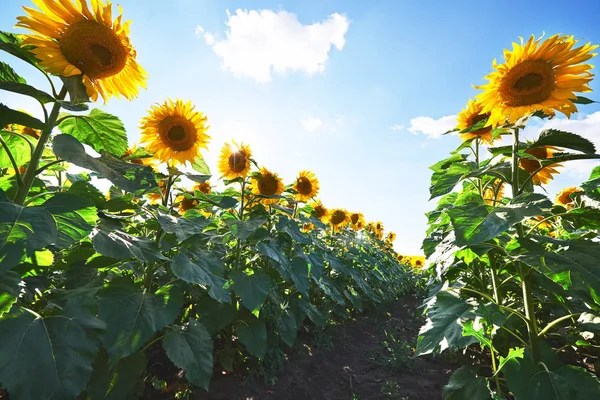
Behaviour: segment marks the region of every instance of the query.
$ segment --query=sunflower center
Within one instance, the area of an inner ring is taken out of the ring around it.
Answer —
[[[501,82],[499,90],[502,100],[510,107],[529,106],[540,103],[548,99],[555,87],[555,74],[551,64],[543,60],[525,60],[508,71],[506,75]]]
[[[181,141],[185,139],[185,130],[180,126],[174,126],[167,132],[167,136],[170,140],[175,141]]]
[[[167,116],[159,124],[158,128],[159,134],[165,146],[176,152],[183,152],[192,149],[196,143],[198,136],[196,129],[192,123],[183,117],[179,116]]]
[[[346,216],[344,212],[339,210],[335,210],[337,211],[334,211],[331,217],[331,222],[333,225],[337,225],[341,223],[345,220]]]
[[[540,168],[542,164],[538,160],[526,158],[520,159],[521,167],[531,174]],[[548,153],[546,147],[539,147],[535,148],[529,149],[525,152],[539,159],[544,159],[548,158]]]
[[[351,220],[352,224],[357,224],[359,219],[359,215],[357,214],[352,214],[351,216]]]
[[[266,174],[261,176],[261,177],[258,181],[258,187],[260,194],[268,196],[272,196],[276,193],[278,185],[277,179],[273,175]]]
[[[314,212],[316,217],[318,218],[322,218],[325,214],[325,210],[323,207],[319,206],[318,206],[314,208]]]
[[[229,156],[228,162],[230,168],[233,172],[237,173],[241,173],[246,167],[246,154],[242,151],[238,151],[233,153]]]
[[[99,79],[111,77],[121,72],[125,67],[129,58],[129,49],[110,27],[96,21],[83,19],[68,26],[59,40],[59,45],[61,52],[66,59],[91,79]]]
[[[303,177],[299,177],[297,181],[296,189],[299,193],[303,195],[307,195],[311,193],[312,191],[312,184],[310,180],[310,179]]]

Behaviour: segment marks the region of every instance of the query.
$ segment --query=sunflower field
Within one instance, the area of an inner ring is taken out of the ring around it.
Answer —
[[[0,103],[0,391],[14,400],[57,399],[134,399],[149,391],[175,391],[188,396],[194,386],[209,389],[212,375],[235,371],[267,376],[285,361],[286,351],[294,346],[299,331],[317,331],[334,320],[344,320],[368,306],[393,299],[412,288],[411,264],[423,265],[423,259],[402,258],[392,250],[395,233],[384,233],[383,222],[367,223],[361,213],[327,208],[318,201],[319,181],[311,171],[301,171],[289,185],[253,158],[249,144],[230,142],[223,147],[216,173],[212,174],[201,154],[209,139],[208,118],[191,103],[178,99],[152,105],[140,124],[141,144],[130,147],[122,121],[116,116],[93,107],[94,102],[120,96],[133,101],[148,79],[129,40],[129,24],[103,0],[36,0],[37,8],[24,7],[26,15],[18,18],[17,26],[31,31],[26,36],[0,31],[0,50],[36,68],[47,80],[47,87],[33,87],[7,63],[0,63],[0,90],[32,97],[40,103],[43,119]],[[155,359],[167,360],[185,384],[161,381],[151,367]],[[94,183],[103,178],[111,183],[107,194]],[[86,147],[101,155],[92,157]]]
[[[458,115],[457,131],[463,143],[447,158],[433,165],[430,192],[432,199],[439,199],[435,210],[428,213],[429,229],[423,243],[431,278],[429,297],[424,304],[427,321],[419,333],[416,354],[440,353],[449,348],[461,350],[480,348],[479,356],[471,357],[473,362],[456,370],[444,390],[444,398],[472,400],[503,399],[545,400],[550,399],[600,399],[600,380],[591,370],[599,371],[600,343],[600,234],[600,165],[592,170],[588,180],[577,187],[566,188],[553,200],[545,194],[544,187],[569,161],[600,159],[595,144],[575,133],[552,129],[544,130],[532,141],[523,141],[523,131],[531,120],[552,118],[557,111],[571,117],[580,106],[594,102],[575,93],[589,91],[592,65],[584,63],[594,56],[595,45],[581,44],[571,36],[554,35],[544,40],[532,37],[504,51],[504,63],[493,62],[494,69],[476,97]]]

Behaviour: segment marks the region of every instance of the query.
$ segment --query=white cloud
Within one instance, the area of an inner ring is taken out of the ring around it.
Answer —
[[[454,128],[457,124],[456,115],[452,115],[446,116],[436,119],[422,116],[411,119],[408,131],[416,135],[420,134],[428,136],[429,139],[436,139],[442,136],[442,134]]]
[[[310,117],[302,121],[302,125],[306,131],[311,132],[313,132],[319,128],[323,125],[323,121],[319,118],[316,118]]]
[[[404,127],[405,126],[398,124],[396,124],[390,127],[390,129],[394,131],[399,131],[403,129]]]
[[[221,59],[223,69],[231,71],[236,77],[247,76],[259,82],[268,82],[271,78],[271,72],[284,73],[290,71],[302,71],[308,75],[324,71],[332,45],[341,51],[345,44],[345,38],[350,22],[345,16],[335,13],[329,16],[326,20],[308,25],[301,24],[294,13],[283,11],[275,12],[271,10],[238,10],[233,15],[228,12],[227,28],[224,39],[219,39],[208,33],[199,25],[196,29],[196,36],[204,38],[206,42]]]
[[[204,30],[202,26],[198,24],[195,29],[195,36],[198,38],[202,38],[203,35],[205,31]]]

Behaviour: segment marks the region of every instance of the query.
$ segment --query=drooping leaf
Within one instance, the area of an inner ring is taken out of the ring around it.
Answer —
[[[92,109],[88,116],[72,116],[63,120],[58,127],[61,132],[74,136],[82,143],[89,145],[97,152],[107,151],[110,153],[120,157],[126,152],[128,147],[126,131],[124,126],[120,119],[99,109]]]
[[[226,281],[222,276],[224,266],[222,261],[214,255],[202,250],[199,254],[195,254],[196,258],[193,262],[187,254],[180,252],[173,257],[171,263],[171,269],[176,276],[186,282],[208,286],[208,293],[214,299],[220,302],[231,302],[229,291],[224,288]]]
[[[474,317],[473,310],[473,306],[459,297],[447,291],[441,291],[435,295],[435,302],[427,311],[427,323],[421,328],[418,339],[416,352],[416,356],[428,354],[438,350],[441,352],[448,347],[463,348],[475,342],[476,338],[469,336],[463,336],[462,322],[470,320]]]
[[[196,300],[198,320],[203,324],[211,335],[231,324],[236,318],[238,311],[233,305],[226,303],[217,301],[208,296],[204,296],[200,299]]]
[[[491,398],[488,388],[487,390],[486,379],[477,375],[473,368],[469,366],[462,366],[453,373],[448,384],[443,389],[443,400],[487,400]]]
[[[6,132],[0,130],[0,135],[5,142],[16,163],[19,167],[24,165],[30,161],[31,155],[30,145],[28,143],[28,139],[24,136]],[[13,169],[13,165],[8,154],[2,145],[0,145],[0,168],[8,168]]]
[[[74,319],[59,315],[44,318],[22,308],[17,308],[4,315],[0,324],[0,379],[4,388],[9,391],[11,398],[22,399],[75,398],[85,387],[92,371],[92,363],[98,348],[98,342],[87,336],[83,328]],[[32,377],[36,377],[33,385]]]
[[[253,233],[265,223],[267,219],[267,215],[258,215],[243,221],[241,220],[233,219],[225,220],[225,222],[229,227],[234,236],[241,239],[242,241],[246,241]]]
[[[198,155],[194,160],[192,164],[192,168],[201,174],[205,175],[210,176],[210,169],[204,160],[202,156]]]
[[[155,332],[172,323],[179,312],[183,301],[181,290],[175,286],[167,286],[155,293],[144,292],[126,278],[122,278],[113,282],[106,288],[99,293],[99,317],[106,322],[107,327],[103,340],[103,344],[113,359],[125,358],[140,349]]]
[[[297,335],[298,327],[296,323],[296,319],[293,315],[286,311],[283,315],[279,316],[276,320],[277,328],[277,332],[281,338],[288,346],[292,347],[296,341]]]
[[[43,122],[36,118],[31,116],[26,113],[12,109],[0,103],[0,127],[5,127],[11,124],[16,124],[40,130],[46,129],[46,125]]]
[[[250,317],[236,324],[235,329],[237,335],[241,343],[245,346],[249,353],[260,359],[264,357],[267,347],[267,335],[265,321],[261,319],[250,316]]]
[[[0,90],[4,90],[20,94],[26,95],[32,97],[38,101],[43,104],[50,103],[55,101],[53,97],[47,93],[27,84],[18,82],[8,81],[4,81],[0,79]]]
[[[186,379],[191,383],[208,391],[213,369],[213,343],[210,335],[202,324],[194,319],[190,319],[186,327],[172,326],[168,329],[163,341],[163,346],[168,357],[176,366],[186,371]]]
[[[595,145],[589,140],[576,134],[555,129],[549,129],[542,131],[538,138],[530,147],[553,146],[574,150],[589,154],[593,154],[596,152]]]
[[[297,222],[289,218],[283,216],[279,218],[277,225],[277,231],[284,232],[290,236],[290,238],[296,242],[303,244],[310,244],[311,242],[310,238],[305,234],[301,232]]]
[[[25,84],[26,80],[20,76],[15,72],[11,66],[4,62],[0,61],[0,81],[9,82],[13,82]]]
[[[108,257],[120,260],[131,258],[135,258],[143,262],[166,260],[168,259],[161,254],[155,241],[142,237],[133,236],[109,224],[101,223],[93,235],[92,242],[97,252]]]
[[[41,207],[23,207],[8,201],[2,201],[0,198],[0,273],[1,273],[13,267],[21,261],[26,255],[30,256],[34,251],[39,250],[57,241],[57,228],[56,223],[51,214],[45,209]]]
[[[430,200],[448,193],[452,191],[458,182],[460,182],[463,177],[474,169],[474,164],[470,162],[456,162],[451,164],[449,168],[440,170],[433,173],[431,180],[431,184],[429,189],[430,193]]]
[[[29,51],[33,46],[23,46],[22,41],[19,36],[8,32],[0,31],[0,50],[4,51],[20,59],[41,70],[37,64],[37,60],[34,55],[34,54]]]
[[[116,186],[123,190],[133,193],[142,194],[153,190],[157,190],[157,185],[153,171],[151,167],[125,162],[108,153],[104,153],[101,157],[95,158],[87,154],[83,146],[75,137],[65,134],[54,136],[53,143],[53,150],[56,156],[64,160],[72,163],[80,167],[94,171],[110,181]]]
[[[187,216],[180,218],[176,218],[167,214],[163,213],[159,211],[157,219],[161,227],[165,232],[175,234],[178,241],[183,241],[196,234],[202,233],[204,229],[210,224],[210,220],[202,216]]]
[[[272,284],[270,277],[264,272],[260,270],[256,270],[250,275],[243,271],[236,270],[231,272],[230,278],[233,282],[233,290],[240,296],[242,304],[253,313],[259,311],[266,299]]]
[[[299,257],[296,257],[291,260],[289,267],[292,279],[295,285],[297,290],[301,293],[308,296],[309,285],[308,266],[305,260]]]
[[[57,224],[58,232],[56,245],[60,248],[65,248],[75,243],[88,236],[92,231],[98,218],[96,210],[91,200],[83,197],[67,193],[55,193],[52,197],[45,201],[41,206],[47,210],[54,218]]]
[[[11,308],[11,307],[16,301],[20,291],[19,285],[21,281],[21,275],[13,271],[7,271],[0,274],[0,317]]]
[[[140,379],[145,371],[147,362],[144,352],[140,351],[129,356],[112,363],[106,350],[101,348],[93,365],[93,370],[90,381],[86,390],[86,394],[90,396],[92,400],[116,400],[137,398],[143,388],[143,381]]]

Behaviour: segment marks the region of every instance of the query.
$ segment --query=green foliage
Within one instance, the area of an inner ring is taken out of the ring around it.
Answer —
[[[62,133],[71,135],[77,139],[82,143],[90,146],[96,151],[100,153],[106,151],[117,156],[122,156],[126,151],[128,147],[126,131],[120,119],[99,109],[92,109],[88,116],[74,115],[63,116],[63,120],[58,127]]]

